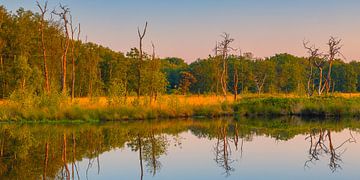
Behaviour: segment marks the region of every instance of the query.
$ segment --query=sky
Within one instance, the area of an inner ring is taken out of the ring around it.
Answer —
[[[304,39],[319,47],[322,51],[327,52],[326,44],[330,36],[341,38],[343,46],[342,53],[347,61],[354,60],[360,60],[360,10],[360,0],[354,0],[49,0],[49,6],[52,10],[60,3],[68,6],[75,20],[81,23],[82,39],[94,42],[110,48],[116,51],[127,52],[130,48],[138,46],[137,26],[142,28],[147,20],[149,24],[147,33],[144,39],[144,49],[151,53],[151,41],[155,44],[156,52],[159,57],[179,57],[184,59],[188,62],[192,62],[199,58],[206,58],[209,54],[213,54],[212,50],[215,46],[216,41],[220,41],[222,32],[228,32],[235,40],[231,46],[244,52],[251,52],[257,57],[268,57],[280,53],[288,53],[300,56],[306,56],[306,51],[302,45]],[[37,11],[35,0],[0,0],[0,5],[4,5],[6,9],[14,12],[21,7],[30,10]],[[232,53],[239,54],[240,51]]]

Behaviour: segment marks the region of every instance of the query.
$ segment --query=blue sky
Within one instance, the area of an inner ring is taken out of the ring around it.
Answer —
[[[360,10],[360,1],[356,0],[228,0],[119,0],[49,0],[49,7],[53,8],[60,3],[68,5],[71,9],[73,16],[82,25],[83,41],[87,35],[88,40],[110,47],[115,50],[125,52],[138,44],[136,28],[143,25],[145,21],[149,22],[148,32],[145,38],[145,49],[150,50],[152,40],[156,46],[157,54],[162,57],[171,56],[181,57],[190,62],[198,58],[204,58],[211,54],[211,50],[222,32],[228,32],[236,39],[232,47],[240,49],[244,52],[251,51],[258,57],[265,57],[279,53],[286,52],[301,56],[307,55],[302,46],[303,39],[309,40],[326,51],[326,43],[329,36],[335,36],[343,39],[343,53],[348,60],[360,59],[360,53],[358,49],[360,45]],[[13,11],[21,7],[27,9],[36,10],[35,1],[25,0],[2,0],[1,4]]]

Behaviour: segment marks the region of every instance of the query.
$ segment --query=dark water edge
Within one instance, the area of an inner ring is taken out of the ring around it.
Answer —
[[[175,179],[238,179],[242,177],[248,179],[264,179],[258,173],[248,174],[260,170],[269,175],[266,179],[286,179],[286,173],[302,178],[319,179],[325,178],[330,179],[342,177],[343,179],[360,177],[358,173],[346,165],[359,166],[360,156],[352,152],[359,148],[355,140],[359,138],[360,121],[353,119],[303,119],[296,117],[256,118],[184,119],[108,122],[44,123],[0,123],[0,179],[41,179],[45,177],[49,179],[66,179],[67,177],[77,179],[113,179]],[[198,160],[196,162],[188,161],[190,157]],[[283,175],[280,170],[289,168]],[[303,169],[319,169],[317,171],[307,170]],[[286,164],[276,164],[281,161]]]

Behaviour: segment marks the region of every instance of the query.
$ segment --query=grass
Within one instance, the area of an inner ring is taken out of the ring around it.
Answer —
[[[342,95],[336,95],[334,96],[314,97],[310,98],[306,97],[276,97],[254,98],[246,98],[239,102],[234,105],[234,111],[241,116],[280,116],[289,115],[313,117],[324,117],[322,118],[331,117],[353,116],[360,117],[360,96],[353,97],[349,97]]]
[[[189,117],[205,117],[209,118],[225,116],[231,116],[235,114],[239,116],[284,116],[293,115],[298,116],[321,117],[360,116],[360,94],[335,94],[332,96],[310,98],[292,94],[264,94],[260,95],[254,94],[248,94],[244,95],[240,95],[238,101],[234,102],[232,96],[228,96],[226,102],[222,96],[206,95],[193,95],[189,96],[173,95],[166,95],[158,97],[157,101],[151,103],[147,97],[138,98],[129,96],[126,102],[110,103],[109,99],[104,97],[92,98],[77,98],[72,103],[69,99],[53,98],[55,99],[40,98],[35,101],[45,101],[31,104],[15,101],[0,101],[0,121],[85,121],[89,122],[104,121],[134,120],[157,119],[163,119]]]
[[[232,107],[233,102],[229,96],[225,102],[221,96],[192,96],[166,95],[158,98],[156,102],[151,103],[147,97],[142,97],[138,99],[135,97],[129,97],[125,103],[124,102],[116,104],[112,103],[110,105],[108,99],[104,97],[94,98],[78,98],[71,102],[67,99],[63,100],[57,105],[53,105],[49,106],[48,103],[36,103],[39,104],[46,104],[43,106],[23,105],[23,103],[8,101],[2,101],[0,107],[0,121],[46,121],[50,120],[55,121],[69,120],[82,121],[96,121],[101,120],[105,121],[130,120],[163,119],[200,116],[213,117],[217,117],[234,114]]]

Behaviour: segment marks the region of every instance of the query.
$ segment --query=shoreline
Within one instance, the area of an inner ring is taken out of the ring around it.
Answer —
[[[68,104],[64,103],[56,106],[52,106],[36,107],[32,106],[19,108],[19,104],[13,103],[8,103],[0,105],[0,122],[24,122],[28,121],[43,122],[62,121],[69,122],[73,121],[86,122],[117,121],[130,121],[153,120],[170,119],[193,118],[203,119],[204,118],[239,117],[270,117],[295,116],[305,118],[321,118],[360,117],[360,97],[353,97],[347,98],[339,96],[313,97],[287,97],[266,96],[262,97],[241,97],[237,102],[219,101],[219,97],[211,103],[203,103],[197,102],[198,104],[192,106],[191,101],[195,97],[183,97],[189,99],[174,101],[171,96],[167,102],[160,102],[156,105],[104,105],[96,107],[95,105]],[[202,96],[196,98],[212,98],[210,97]]]

